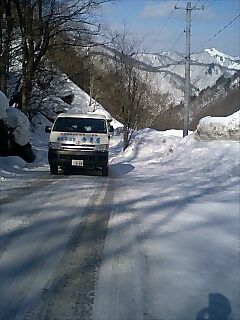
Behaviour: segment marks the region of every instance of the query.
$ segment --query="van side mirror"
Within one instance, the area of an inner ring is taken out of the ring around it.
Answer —
[[[113,126],[110,125],[109,127],[109,131],[111,134],[114,130]]]
[[[46,126],[45,129],[45,133],[51,133],[51,129],[53,129],[49,126]]]

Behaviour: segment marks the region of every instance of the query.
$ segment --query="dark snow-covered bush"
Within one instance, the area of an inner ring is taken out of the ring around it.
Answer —
[[[29,129],[29,123],[28,119],[24,113],[17,109],[13,107],[9,107],[9,101],[5,95],[5,94],[0,91],[0,156],[19,156],[27,162],[33,162],[35,158],[30,142]]]

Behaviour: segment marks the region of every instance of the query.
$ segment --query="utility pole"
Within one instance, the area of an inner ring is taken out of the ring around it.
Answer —
[[[184,106],[183,127],[183,137],[187,136],[188,134],[189,120],[189,112],[190,92],[190,48],[191,44],[190,40],[191,32],[191,14],[192,10],[203,10],[204,8],[202,5],[201,9],[191,5],[191,2],[187,2],[187,7],[183,8],[175,6],[175,9],[182,9],[186,10],[186,26],[185,33],[186,37],[185,48],[185,80],[184,101]]]

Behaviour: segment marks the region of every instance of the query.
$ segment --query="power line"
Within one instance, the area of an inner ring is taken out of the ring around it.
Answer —
[[[208,1],[209,0],[205,0],[203,4],[201,5],[204,6],[205,6],[205,5]]]
[[[228,23],[223,27],[207,40],[200,45],[193,53],[192,51],[192,54],[197,52],[199,49],[200,48],[204,46],[213,39],[217,36],[227,28],[233,23],[240,17],[240,14],[237,14],[239,15],[234,18]],[[198,53],[201,52],[200,50]]]
[[[199,5],[197,4],[202,0],[199,0],[193,5],[195,6]]]
[[[172,44],[172,45],[168,47],[168,51],[169,50],[175,46],[175,45],[180,39],[184,34],[185,32],[185,30],[184,30],[179,33],[177,33],[177,37],[176,39]],[[200,11],[196,11],[195,15],[193,15],[192,20],[195,18],[196,18],[196,17],[199,12]],[[209,0],[205,0],[201,7],[203,8],[208,1]],[[212,3],[209,4],[208,9],[213,3],[217,0],[213,0]],[[194,6],[196,7],[197,5],[201,0],[198,0]]]
[[[165,51],[168,51],[172,49],[179,41],[184,34],[185,32],[184,28],[180,33],[178,31],[174,33],[173,37],[174,39],[171,45],[167,47]],[[167,24],[171,17],[177,6],[181,0],[178,0],[174,6],[174,7],[171,11],[165,23],[157,36],[152,42],[153,43],[158,40],[160,36],[163,32],[167,25]],[[194,5],[196,6],[201,0],[198,0],[196,4]],[[204,5],[207,1],[209,0],[205,0]],[[215,1],[217,0],[212,0]],[[159,0],[155,0],[157,1]]]
[[[172,45],[168,47],[168,50],[172,49],[175,45],[176,43],[177,45],[177,43],[180,39],[182,35],[184,35],[185,30],[184,30],[179,33],[174,33],[177,34],[177,39],[175,36],[176,40],[172,43]]]
[[[210,3],[207,7],[208,10],[214,3],[215,2],[218,0],[212,0],[212,2],[210,2]]]
[[[214,3],[215,2],[218,0],[214,0],[210,1],[210,2],[207,6],[206,3],[210,0],[205,0],[203,4],[202,3],[202,7],[204,7],[204,10],[208,10]],[[192,17],[192,20],[195,19],[198,14],[200,14],[200,15],[204,13],[202,12],[198,12],[200,11],[196,12]]]
[[[193,14],[191,20],[192,18],[192,20],[196,18],[196,17],[200,11],[196,11],[194,15]],[[205,0],[203,4],[202,3],[201,8],[205,9],[203,8],[205,8],[205,4],[209,1],[207,0]],[[201,0],[200,0],[194,5],[196,8],[197,5]]]
[[[159,38],[163,32],[167,25],[167,24],[169,21],[172,15],[175,10],[175,6],[177,6],[180,1],[181,0],[178,0],[175,4],[169,15],[166,20],[166,21],[162,28],[158,34],[152,42],[152,44],[159,39]]]

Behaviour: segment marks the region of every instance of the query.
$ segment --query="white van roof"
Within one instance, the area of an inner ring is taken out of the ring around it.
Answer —
[[[87,118],[98,119],[102,119],[107,120],[105,115],[99,114],[93,113],[95,114],[88,114],[72,113],[61,113],[59,114],[58,114],[57,118],[61,117],[66,118],[66,117],[71,118]]]

